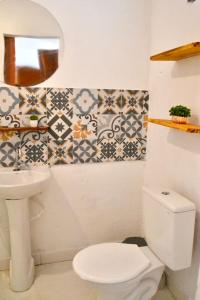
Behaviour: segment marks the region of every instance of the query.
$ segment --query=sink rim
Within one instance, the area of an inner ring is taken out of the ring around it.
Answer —
[[[0,176],[4,174],[7,175],[12,175],[10,176],[17,175],[24,175],[26,174],[31,175],[31,173],[36,174],[40,174],[44,175],[43,177],[38,179],[38,180],[21,183],[13,183],[5,184],[1,183],[1,179],[0,182],[0,189],[13,188],[17,188],[24,187],[36,184],[41,183],[50,179],[51,175],[49,171],[45,170],[46,171],[36,170],[21,170],[19,171],[6,171],[0,172]]]

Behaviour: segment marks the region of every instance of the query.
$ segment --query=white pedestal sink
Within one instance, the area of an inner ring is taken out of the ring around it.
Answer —
[[[46,171],[27,170],[23,171],[12,172],[14,171],[0,173],[0,194],[2,199],[5,199],[8,212],[11,250],[10,271],[10,286],[13,291],[25,291],[32,285],[34,278],[34,264],[31,252],[30,222],[29,215],[29,202],[28,198],[42,192],[50,176],[50,172]]]

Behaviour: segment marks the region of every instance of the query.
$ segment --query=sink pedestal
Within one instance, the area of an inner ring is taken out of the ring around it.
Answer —
[[[30,229],[29,206],[29,202],[28,197],[24,199],[16,200],[6,200],[6,204],[8,213],[9,220],[10,236],[11,251],[10,270],[10,286],[13,291],[24,291],[30,288],[33,282],[34,278],[34,262],[31,253],[31,240]]]
[[[49,170],[42,171],[34,170],[22,170],[20,171],[16,171],[0,172],[0,191],[1,199],[4,199],[6,203],[9,221],[11,254],[10,269],[10,286],[13,291],[24,291],[30,288],[34,279],[34,262],[31,253],[31,238],[30,229],[29,206],[29,198],[41,193],[45,188],[50,176]]]

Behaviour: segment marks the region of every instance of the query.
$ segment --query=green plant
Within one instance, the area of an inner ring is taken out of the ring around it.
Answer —
[[[191,109],[188,108],[188,107],[180,105],[175,106],[171,107],[169,111],[171,117],[172,116],[188,117],[191,117]]]
[[[38,116],[36,115],[31,115],[30,118],[30,120],[35,121],[39,120],[38,119]]]

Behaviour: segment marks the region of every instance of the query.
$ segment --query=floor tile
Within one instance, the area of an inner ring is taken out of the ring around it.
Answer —
[[[0,272],[0,300],[56,300],[54,299],[63,300],[97,300],[95,293],[90,284],[82,280],[73,272],[71,262],[63,262],[51,264],[43,265],[36,267],[36,278],[34,283],[31,288],[27,291],[20,293],[16,293],[11,291],[9,287],[9,276],[8,272]],[[174,300],[169,291],[165,288],[157,292],[157,295],[151,300]]]
[[[152,300],[175,300],[175,299],[168,289],[166,288],[163,289],[158,291],[156,295],[154,296]]]

